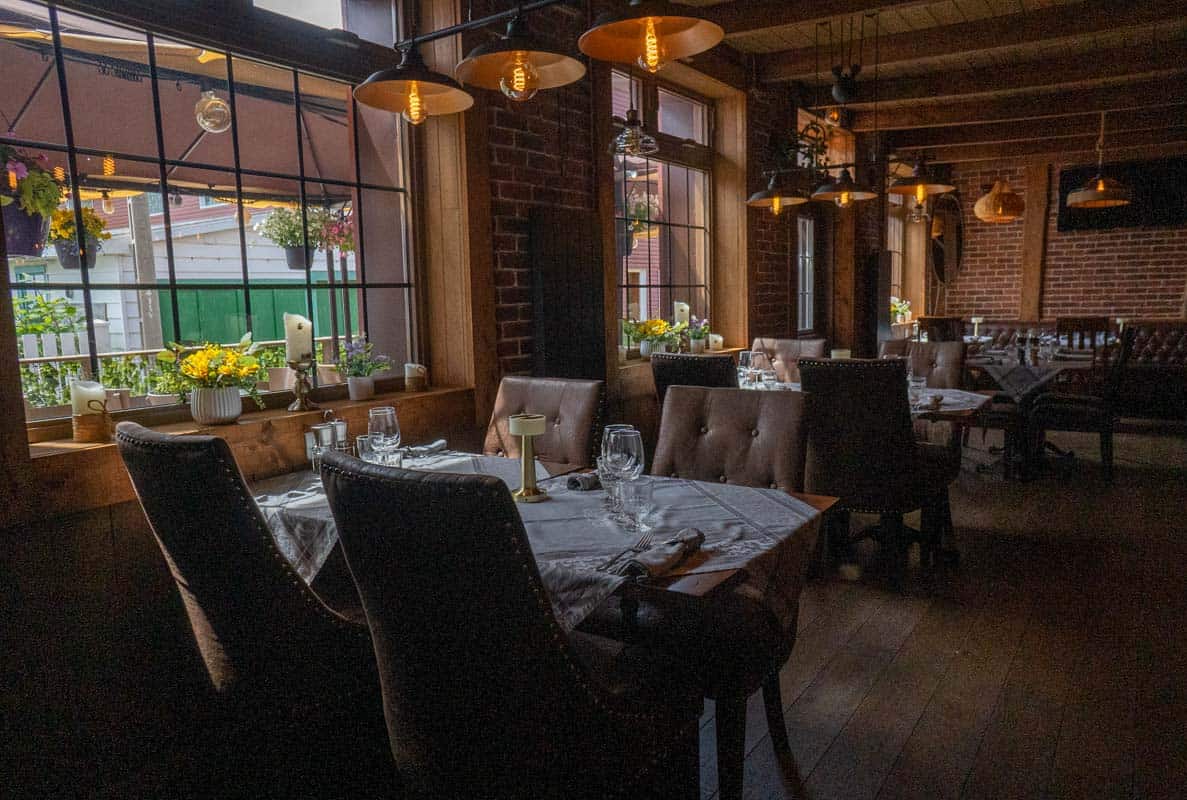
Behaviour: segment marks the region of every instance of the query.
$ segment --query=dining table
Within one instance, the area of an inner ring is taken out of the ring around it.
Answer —
[[[703,544],[664,574],[642,579],[663,588],[703,596],[726,585],[763,603],[785,624],[795,616],[799,591],[816,547],[822,514],[836,498],[789,494],[781,490],[651,476],[653,504],[642,520],[656,547],[695,530],[704,535]],[[607,562],[626,553],[641,540],[642,531],[630,528],[609,514],[604,490],[569,488],[567,475],[552,475],[537,461],[537,482],[549,495],[548,501],[517,506],[557,619],[566,630],[573,630],[599,605],[633,579],[604,568]],[[278,547],[305,581],[312,583],[339,541],[319,474],[304,470],[257,481],[251,489]],[[406,469],[495,476],[512,489],[519,484],[520,460],[451,451],[403,461]]]
[[[922,393],[923,400],[911,406],[911,414],[913,418],[933,421],[966,422],[991,399],[987,395],[958,389],[938,388],[925,388]],[[763,391],[802,391],[800,384],[795,382],[765,382],[759,381],[741,383],[739,388]],[[940,398],[938,404],[929,400],[934,397]]]

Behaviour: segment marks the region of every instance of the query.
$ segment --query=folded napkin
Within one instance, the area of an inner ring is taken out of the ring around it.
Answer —
[[[635,555],[617,570],[619,574],[631,576],[645,576],[653,578],[663,576],[672,570],[687,556],[698,551],[705,541],[704,533],[695,528],[685,528],[668,540]]]
[[[572,474],[567,478],[566,485],[569,490],[576,491],[591,491],[600,489],[601,485],[599,477],[595,471],[588,473],[580,473]]]
[[[439,439],[429,444],[420,446],[408,447],[406,452],[409,458],[421,458],[443,452],[447,449],[447,442],[443,439]]]

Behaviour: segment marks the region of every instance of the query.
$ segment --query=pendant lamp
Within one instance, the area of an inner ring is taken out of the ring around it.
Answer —
[[[747,205],[751,207],[770,209],[773,215],[779,216],[784,208],[804,204],[810,199],[806,189],[792,185],[790,180],[782,179],[779,172],[771,175],[767,188],[752,194],[747,201]]]
[[[659,149],[656,139],[644,130],[637,108],[628,109],[623,128],[611,143],[611,153],[617,155],[644,156],[656,153]]]
[[[953,191],[955,186],[930,179],[927,173],[924,159],[921,155],[916,162],[911,176],[896,179],[887,192],[891,194],[914,197],[918,205],[922,205],[928,197]]]
[[[663,0],[630,0],[625,8],[604,13],[595,19],[593,27],[580,36],[578,46],[582,52],[595,59],[620,63],[635,64],[651,73],[655,73],[670,61],[695,55],[713,47],[724,39],[724,30],[717,24],[691,15],[686,7],[677,7]]]
[[[995,181],[989,192],[977,200],[974,206],[974,214],[979,220],[989,223],[1008,223],[1016,220],[1022,216],[1025,206],[1024,199],[1010,188],[1008,181]]]
[[[1103,176],[1103,150],[1105,130],[1105,111],[1101,115],[1099,136],[1096,144],[1097,160],[1097,174],[1080,189],[1069,194],[1067,200],[1067,207],[1088,209],[1107,208],[1128,205],[1131,201],[1131,193],[1127,187],[1115,179]]]
[[[415,43],[405,49],[399,65],[376,72],[354,89],[353,93],[356,100],[365,105],[400,114],[411,124],[420,125],[430,116],[447,115],[464,111],[473,105],[473,97],[463,90],[452,78],[429,69],[425,63]]]
[[[878,195],[864,186],[855,182],[848,168],[843,168],[840,174],[836,180],[831,180],[818,188],[812,194],[810,199],[818,201],[833,201],[839,208],[847,208],[855,202],[860,202],[875,199]]]
[[[464,60],[458,64],[455,74],[460,84],[500,91],[510,99],[520,102],[530,99],[540,90],[560,87],[580,80],[587,73],[584,64],[571,56],[550,49],[540,44],[528,31],[522,16],[511,18],[504,35],[500,39],[475,47]]]

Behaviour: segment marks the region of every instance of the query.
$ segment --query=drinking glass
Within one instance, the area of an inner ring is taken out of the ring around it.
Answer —
[[[738,353],[738,367],[737,367],[739,386],[744,388],[748,383],[750,370],[751,356],[751,351],[743,351]]]
[[[604,459],[608,454],[610,437],[613,432],[619,430],[634,430],[634,426],[630,424],[611,424],[605,426],[601,443],[601,454]]]
[[[645,531],[649,527],[648,522],[654,509],[653,492],[653,482],[645,477],[638,480],[629,481],[622,484],[622,498],[624,521],[624,527],[631,531]]]
[[[369,410],[368,433],[371,447],[376,455],[377,463],[390,464],[401,443],[401,435],[395,407],[377,407]]]
[[[768,369],[761,370],[761,377],[762,387],[767,390],[771,390],[777,388],[777,376],[774,370]]]
[[[636,430],[619,430],[611,432],[607,461],[609,469],[613,472],[623,481],[633,481],[638,479],[642,474],[645,464],[645,455],[640,432]]]
[[[359,459],[369,463],[374,463],[377,458],[372,447],[370,437],[366,435],[360,435],[356,437],[356,452]]]
[[[770,368],[771,365],[767,357],[766,353],[760,350],[752,350],[750,354],[749,362],[750,372],[749,378],[751,383],[758,384],[762,379],[761,374],[764,368]]]
[[[608,458],[600,456],[597,460],[597,470],[599,478],[606,495],[603,499],[603,506],[612,516],[621,512],[620,481],[618,475],[611,469]]]
[[[913,374],[908,376],[908,393],[911,406],[916,407],[922,402],[923,396],[926,389],[926,378],[922,376],[914,376]]]

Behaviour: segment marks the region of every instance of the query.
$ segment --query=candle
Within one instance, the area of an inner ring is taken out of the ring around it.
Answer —
[[[709,351],[719,351],[723,349],[724,345],[724,337],[720,334],[710,333],[708,336]]]
[[[299,363],[313,361],[313,346],[312,325],[311,321],[301,315],[285,313],[283,317],[285,332],[285,353],[286,361]]]
[[[106,391],[100,383],[92,381],[72,381],[71,386],[71,395],[72,413],[77,416],[101,413],[106,404]]]
[[[689,304],[677,300],[674,304],[674,323],[677,324],[683,323],[687,324],[690,320],[690,308]]]
[[[535,414],[516,414],[509,417],[509,433],[514,436],[538,436],[545,433],[546,425],[546,420],[543,415]]]

